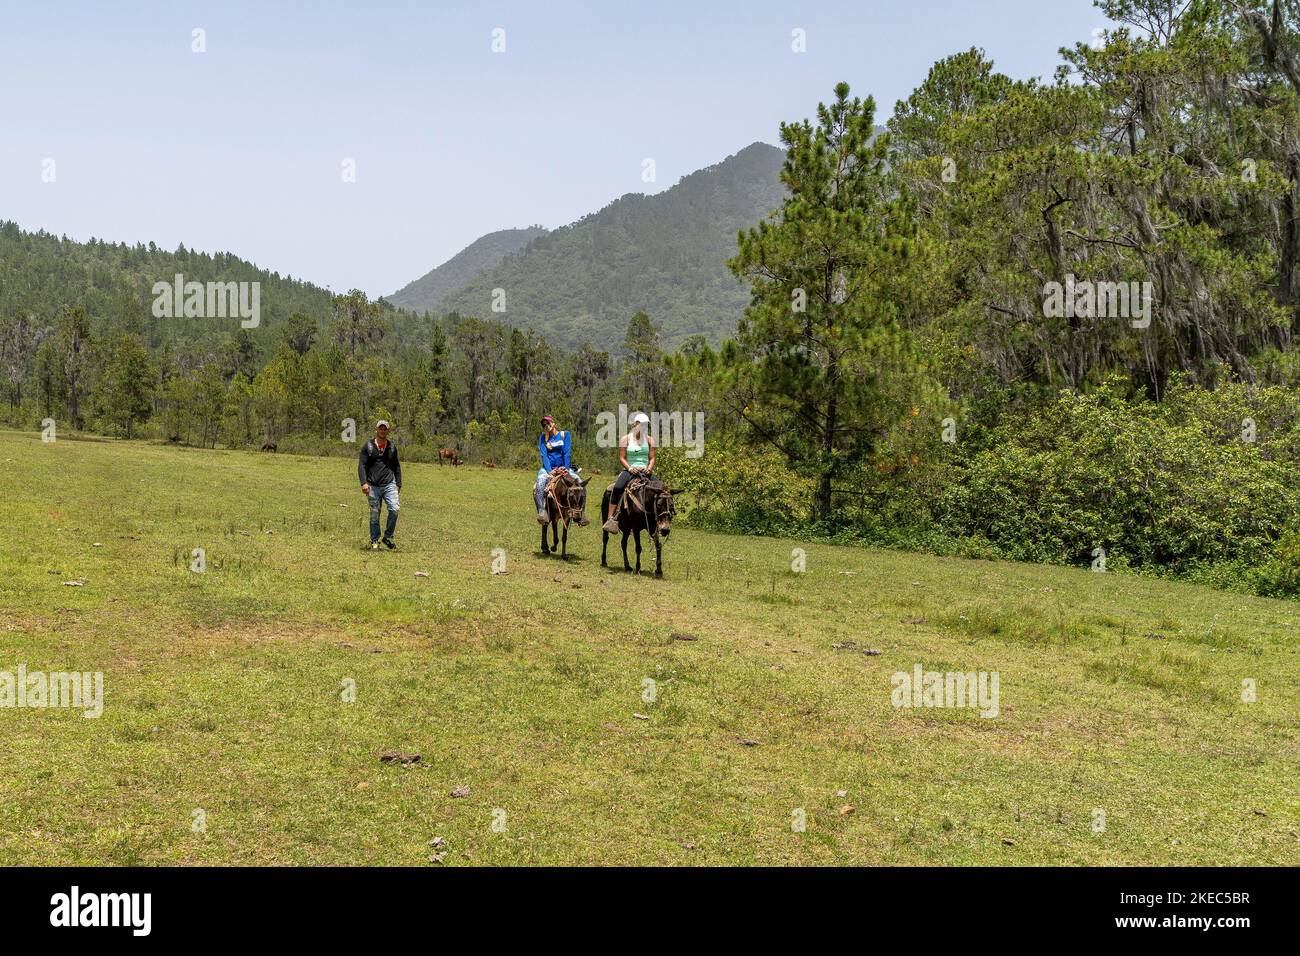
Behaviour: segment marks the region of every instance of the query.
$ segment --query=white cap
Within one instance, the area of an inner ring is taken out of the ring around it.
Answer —
[[[636,412],[631,418],[631,423],[636,424],[640,423],[649,424],[649,418],[644,412]]]
[[[376,429],[383,427],[384,428],[391,428],[390,423],[386,420],[379,420],[376,425]]]

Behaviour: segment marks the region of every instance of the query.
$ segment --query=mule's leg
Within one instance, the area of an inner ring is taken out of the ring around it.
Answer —
[[[607,545],[609,537],[609,533],[602,530],[602,546],[601,567],[607,567]]]
[[[543,555],[547,555],[549,552],[547,541],[547,529],[546,525],[541,525],[541,550]]]
[[[642,545],[640,527],[635,530],[636,564],[636,573],[640,575],[641,569]]]
[[[562,559],[567,559],[567,533],[568,527],[566,523],[563,529],[562,540],[562,548],[561,553]]]
[[[653,538],[656,550],[656,566],[655,577],[662,577],[662,543],[659,535],[654,535]]]
[[[632,567],[628,557],[627,548],[630,530],[622,530],[622,549],[625,571],[632,572]]]
[[[551,523],[552,543],[552,551],[559,551],[559,528],[558,521],[556,521]]]

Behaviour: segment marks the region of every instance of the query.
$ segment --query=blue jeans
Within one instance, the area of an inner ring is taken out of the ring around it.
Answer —
[[[543,510],[545,506],[545,489],[550,473],[549,469],[539,468],[536,479],[534,489],[534,495],[536,507],[539,512]],[[569,473],[573,478],[578,479],[579,477],[576,471],[569,469]]]
[[[400,508],[398,487],[395,481],[382,486],[372,485],[368,496],[370,512],[370,534],[371,544],[380,539],[380,518],[381,504],[386,502],[388,509],[386,527],[384,537],[391,538],[394,533]]]

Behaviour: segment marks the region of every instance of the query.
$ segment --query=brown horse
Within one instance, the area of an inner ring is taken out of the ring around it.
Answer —
[[[439,448],[439,464],[449,463],[455,466],[461,464],[461,459],[456,449],[452,448]]]
[[[545,513],[548,521],[541,528],[541,551],[544,556],[559,550],[563,559],[567,558],[567,535],[570,522],[582,520],[585,503],[585,491],[590,478],[579,480],[566,473],[550,476],[545,491]],[[548,548],[547,536],[548,526],[551,533],[552,541]],[[561,544],[559,528],[562,524],[563,531]]]
[[[671,532],[671,522],[675,512],[672,495],[680,493],[680,489],[669,489],[659,479],[632,478],[626,487],[617,518],[619,528],[622,533],[622,549],[625,571],[630,572],[634,569],[629,561],[627,549],[629,534],[635,534],[636,572],[640,574],[642,549],[641,536],[642,529],[648,532],[656,548],[656,577],[662,577],[662,545]],[[613,486],[611,483],[603,494],[600,515],[607,515]],[[610,532],[603,532],[601,565],[607,566],[606,551]]]

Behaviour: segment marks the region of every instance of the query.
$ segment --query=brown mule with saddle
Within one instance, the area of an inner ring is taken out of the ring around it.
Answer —
[[[671,532],[671,523],[674,513],[673,496],[677,491],[667,488],[660,479],[634,475],[626,484],[615,519],[622,534],[622,549],[625,571],[630,572],[634,569],[629,561],[627,548],[629,535],[635,535],[636,572],[640,574],[642,548],[641,531],[647,531],[654,543],[656,551],[656,577],[662,577],[662,545]],[[607,514],[614,487],[613,482],[604,490],[600,515]],[[606,550],[610,532],[603,531],[601,566],[607,566]]]
[[[561,470],[550,475],[544,490],[545,520],[541,528],[541,551],[544,556],[559,550],[562,558],[567,558],[567,535],[570,522],[586,523],[584,512],[586,496],[586,486],[591,479],[577,479],[567,471]],[[547,538],[548,526],[551,533],[552,543],[548,546]],[[561,525],[563,530],[561,539],[560,532]]]

